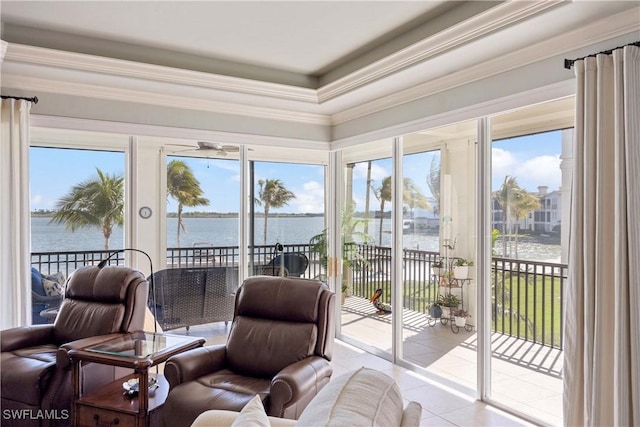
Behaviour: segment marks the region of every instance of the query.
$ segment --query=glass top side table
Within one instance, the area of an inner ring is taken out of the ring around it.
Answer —
[[[100,343],[68,351],[72,364],[72,383],[73,389],[72,426],[118,425],[122,427],[141,427],[158,425],[162,408],[169,390],[168,383],[162,374],[155,375],[155,389],[149,390],[149,368],[164,362],[172,356],[195,348],[202,347],[205,342],[204,338],[140,331],[113,337]],[[96,390],[83,392],[81,366],[88,363],[94,363],[132,369],[133,373],[117,379]],[[127,382],[132,379],[138,384],[137,393],[132,396],[123,393],[123,381]]]
[[[112,339],[102,343],[85,348],[86,351],[116,356],[135,358],[146,358],[155,356],[163,352],[186,345],[193,344],[194,337],[139,331]]]

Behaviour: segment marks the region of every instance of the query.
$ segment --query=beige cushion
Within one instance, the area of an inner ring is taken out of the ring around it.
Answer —
[[[270,427],[270,423],[259,395],[255,395],[243,408],[236,419],[232,422],[231,427]]]
[[[331,380],[309,404],[295,425],[300,427],[337,426],[348,426],[352,427],[365,426],[377,426],[384,427],[401,425],[403,414],[403,400],[398,386],[392,378],[380,372],[365,367]]]

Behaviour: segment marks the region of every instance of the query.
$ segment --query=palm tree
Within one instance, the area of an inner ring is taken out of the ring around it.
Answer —
[[[427,183],[430,190],[434,198],[436,203],[433,209],[434,214],[439,216],[441,203],[440,202],[440,160],[439,156],[433,156],[432,159],[429,174],[427,177]]]
[[[430,205],[427,198],[419,189],[415,184],[411,178],[403,178],[403,202],[408,205],[412,212],[414,208],[429,209]]]
[[[511,211],[512,214],[516,222],[521,218],[525,217],[531,211],[540,209],[540,199],[537,197],[520,188],[516,195]],[[515,237],[514,241],[515,245],[515,257],[518,258],[518,235],[519,227],[516,227],[515,232]]]
[[[503,225],[503,256],[507,256],[506,248],[507,242],[506,235],[511,233],[511,222],[512,218],[516,222],[523,217],[529,212],[540,208],[540,203],[539,199],[519,186],[515,177],[506,176],[503,184],[494,197],[500,205],[503,211],[502,219]],[[514,239],[515,245],[515,255],[517,258],[517,244],[519,227],[516,226]]]
[[[51,221],[59,224],[64,223],[67,229],[73,232],[78,228],[97,227],[102,231],[104,238],[104,249],[109,250],[109,241],[114,226],[124,224],[124,199],[123,176],[105,174],[97,167],[97,178],[92,178],[73,187],[69,193],[61,198],[56,205],[56,210]]]
[[[510,236],[511,223],[510,225],[511,214],[510,209],[514,203],[511,202],[514,198],[519,188],[516,178],[506,175],[501,188],[493,196],[502,209],[502,220],[503,224],[502,228],[503,240],[502,238],[503,250],[503,256],[508,256],[507,251],[507,236]]]
[[[264,207],[264,231],[263,235],[264,239],[265,246],[267,242],[267,224],[269,212],[271,208],[279,208],[288,204],[288,202],[296,197],[294,193],[286,189],[284,183],[278,179],[270,179],[262,180],[258,180],[259,188],[259,198],[255,200],[256,204]]]
[[[375,197],[379,200],[380,204],[380,214],[379,237],[379,246],[382,246],[383,223],[384,215],[384,210],[385,204],[388,200],[390,202],[392,198],[392,194],[391,175],[383,179],[381,184],[379,188],[374,188],[374,193]]]
[[[412,209],[417,207],[425,209],[429,209],[429,203],[427,199],[417,187],[411,178],[403,178],[403,202],[407,204]],[[381,186],[373,190],[376,197],[380,202],[380,215],[379,238],[379,245],[382,245],[383,224],[385,203],[391,201],[392,197],[391,175],[383,179]]]
[[[209,200],[203,197],[203,191],[200,187],[200,183],[195,177],[190,167],[183,160],[173,160],[168,164],[167,173],[167,190],[168,196],[174,198],[178,203],[178,209],[177,216],[178,220],[177,233],[177,246],[180,247],[180,230],[187,231],[182,217],[184,207],[204,206],[209,204]]]

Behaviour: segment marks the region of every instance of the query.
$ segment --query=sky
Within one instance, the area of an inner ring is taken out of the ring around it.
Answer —
[[[31,210],[54,209],[57,200],[69,192],[74,185],[97,176],[96,167],[107,173],[123,175],[125,159],[124,153],[113,152],[32,147],[30,151]],[[493,142],[492,151],[492,188],[497,191],[507,175],[516,177],[519,185],[529,191],[537,191],[537,186],[548,186],[549,191],[557,190],[561,183],[560,159],[561,147],[561,131],[555,131]],[[324,209],[324,166],[264,162],[256,161],[255,166],[255,179],[280,179],[296,196],[287,206],[271,211],[286,213],[322,213]],[[239,174],[239,162],[235,160],[179,157],[191,167],[204,192],[204,196],[210,200],[210,206],[185,208],[185,211],[238,212],[240,187]],[[426,179],[434,152],[405,156],[403,164],[404,176],[411,178],[415,185],[427,196],[431,196]],[[367,162],[357,163],[353,173],[354,199],[357,203],[356,210],[364,210]],[[392,173],[391,158],[372,161],[372,187],[379,187],[383,179]],[[379,203],[372,194],[369,201],[372,209],[379,208]],[[167,208],[168,212],[176,212],[176,203],[170,199]],[[176,157],[167,157],[169,161]]]

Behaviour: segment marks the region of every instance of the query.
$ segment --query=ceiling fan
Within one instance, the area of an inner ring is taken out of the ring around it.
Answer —
[[[198,147],[195,151],[207,151],[212,150],[216,151],[221,154],[224,155],[231,152],[239,152],[239,147],[231,145],[223,145],[219,143],[215,142],[203,141],[198,141]]]
[[[205,141],[197,141],[198,147],[185,150],[181,150],[180,152],[191,151],[212,151],[221,156],[225,156],[229,153],[234,152],[239,152],[239,147],[232,145],[223,145],[219,143],[215,142]]]

